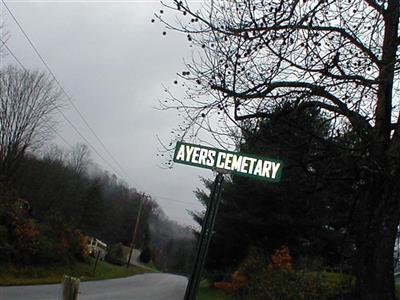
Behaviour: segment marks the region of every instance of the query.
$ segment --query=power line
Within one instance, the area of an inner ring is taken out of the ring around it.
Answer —
[[[174,202],[178,203],[191,205],[195,205],[196,203],[189,202],[185,201],[177,200],[171,198],[158,196],[159,195],[155,195],[153,196],[157,199],[166,200],[169,202]]]
[[[88,144],[91,148],[107,165],[109,167],[119,176],[122,178],[123,178],[119,172],[115,170],[113,166],[100,154],[97,150],[89,141],[78,129],[67,117],[58,107],[57,109],[59,112],[63,117],[70,125],[79,136]]]
[[[90,131],[95,137],[102,147],[112,160],[130,180],[130,181],[136,185],[135,181],[134,181],[124,169],[120,163],[119,163],[108,149],[100,138],[78,108],[74,103],[69,95],[62,86],[51,69],[42,56],[31,40],[28,35],[23,28],[4,0],[1,0],[9,13],[31,46],[36,54],[44,65],[48,71],[50,73],[61,90],[66,96],[68,101],[69,101],[73,108],[78,114],[80,118],[85,124]],[[83,137],[81,133],[78,134],[87,141],[87,139]],[[121,178],[124,177],[119,174],[119,172],[116,172]],[[98,154],[97,150],[94,151]],[[73,129],[78,132],[75,128]],[[116,169],[112,168],[114,171]]]
[[[109,167],[119,176],[123,179],[123,177],[97,150],[88,140],[78,129],[68,118],[62,111],[62,110],[57,107],[57,110],[70,125],[74,130],[89,146],[106,164]],[[27,71],[27,69],[16,56],[13,52],[4,41],[0,39],[1,41],[8,51],[12,56],[18,63],[24,71]],[[65,140],[65,138],[60,135],[55,129],[50,126],[49,126],[65,143],[70,146],[71,150],[73,148],[71,144]]]
[[[72,149],[73,147],[64,137],[51,126],[48,127],[65,143],[68,147]]]
[[[4,46],[5,46],[7,50],[19,65],[26,71],[26,69],[19,59],[17,58],[11,50],[6,43],[6,42],[1,39],[0,40]]]
[[[183,205],[171,203],[164,204],[164,203],[162,204],[158,204],[162,207],[173,209],[186,210],[200,210],[204,208],[196,207],[188,207]]]

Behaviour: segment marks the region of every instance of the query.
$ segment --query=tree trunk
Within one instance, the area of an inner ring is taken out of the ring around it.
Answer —
[[[354,268],[354,272],[356,276],[356,299],[365,300],[395,300],[394,265],[393,254],[399,220],[399,189],[396,185],[395,178],[386,179],[383,175],[379,180],[374,180],[374,183],[369,185],[365,194],[362,202],[359,206],[356,227],[356,254]]]

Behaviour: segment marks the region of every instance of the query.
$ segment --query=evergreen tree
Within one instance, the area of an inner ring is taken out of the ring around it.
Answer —
[[[293,110],[289,106],[276,111],[283,116],[263,121],[257,125],[249,126],[243,133],[243,141],[239,147],[241,152],[279,159],[285,164],[281,183],[271,183],[234,175],[224,185],[221,204],[216,226],[216,233],[213,238],[206,266],[210,271],[233,268],[244,258],[251,246],[261,247],[269,253],[286,244],[294,256],[304,256],[314,258],[322,258],[326,264],[338,265],[350,251],[352,243],[352,236],[348,226],[349,216],[348,212],[351,204],[352,187],[343,175],[351,176],[354,166],[349,162],[346,169],[342,169],[343,159],[349,160],[348,154],[343,153],[341,146],[346,140],[335,140],[330,137],[330,124],[315,108],[302,111]],[[209,197],[205,191],[198,190],[194,193],[200,201],[206,205]],[[194,212],[193,217],[200,225],[202,221],[202,214]],[[211,181],[203,180],[206,189],[211,190]]]

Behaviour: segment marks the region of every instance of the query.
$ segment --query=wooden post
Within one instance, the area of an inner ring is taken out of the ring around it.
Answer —
[[[64,275],[62,283],[61,298],[61,300],[77,300],[78,298],[79,289],[80,279]]]
[[[95,275],[95,273],[99,259],[100,254],[100,250],[98,248],[96,258],[93,270],[93,275]]]

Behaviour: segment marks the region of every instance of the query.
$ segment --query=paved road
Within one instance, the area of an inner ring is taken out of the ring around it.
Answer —
[[[182,300],[183,298],[187,282],[186,277],[169,274],[155,273],[151,274],[143,274],[121,279],[116,279],[91,282],[81,282],[79,300]],[[6,287],[0,287],[0,300],[58,300],[60,285],[40,285],[38,286]]]

